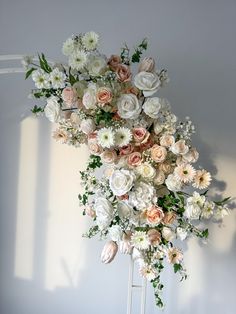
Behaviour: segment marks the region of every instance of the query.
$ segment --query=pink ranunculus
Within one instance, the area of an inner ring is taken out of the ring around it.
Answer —
[[[116,69],[117,77],[120,82],[127,82],[131,80],[131,76],[132,76],[130,69],[127,65],[121,64],[119,64]]]
[[[130,154],[127,159],[128,165],[132,166],[136,166],[140,165],[142,160],[142,156],[141,153],[138,152],[134,152]]]
[[[127,155],[133,152],[134,149],[132,145],[129,144],[129,145],[124,146],[120,148],[120,155],[122,156]]]
[[[73,88],[71,87],[65,87],[62,92],[62,98],[65,103],[68,106],[66,107],[71,107],[76,104],[77,104],[77,96]]]

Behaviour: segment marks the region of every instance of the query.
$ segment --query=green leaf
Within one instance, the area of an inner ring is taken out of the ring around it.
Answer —
[[[182,270],[182,268],[181,264],[177,264],[177,263],[173,265],[174,271],[176,273],[181,270]]]
[[[25,81],[33,72],[34,70],[35,72],[36,68],[32,68],[28,70],[25,74]]]
[[[43,113],[44,112],[44,108],[40,107],[39,108],[36,104],[31,110],[32,113],[34,114]]]
[[[52,72],[52,69],[49,65],[43,53],[42,52],[41,57],[39,53],[38,55],[39,61],[41,69],[42,69],[46,72],[48,73]]]

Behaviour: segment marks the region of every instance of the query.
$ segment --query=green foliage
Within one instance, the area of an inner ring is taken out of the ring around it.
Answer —
[[[110,112],[107,112],[101,109],[102,110],[97,111],[96,115],[95,116],[95,120],[97,125],[98,125],[102,122],[107,123],[105,124],[109,124],[112,120],[114,114]]]
[[[145,50],[147,50],[147,47],[148,43],[147,38],[144,38],[140,44],[135,48],[135,51],[131,58],[131,60],[133,63],[137,63],[139,62],[142,55]]]
[[[87,233],[83,234],[82,236],[87,238],[91,238],[98,234],[99,233],[99,229],[97,225],[93,226],[92,226]]]
[[[52,68],[49,65],[46,59],[44,54],[42,52],[41,56],[40,54],[38,54],[39,62],[41,69],[42,69],[46,72],[48,73],[52,72]]]
[[[77,82],[77,80],[71,73],[71,68],[69,68],[69,81],[72,87],[76,82]]]
[[[227,197],[225,198],[221,201],[214,201],[215,204],[219,206],[221,206],[227,203],[228,202],[230,202],[228,201],[232,198],[231,197]]]
[[[87,169],[93,169],[98,168],[102,166],[101,157],[99,156],[94,155],[90,155],[90,161],[89,161]]]
[[[31,77],[31,75],[33,72],[34,70],[35,72],[36,68],[30,68],[25,74],[25,81],[30,75]]]
[[[35,114],[43,113],[44,112],[44,108],[40,107],[36,105],[31,109],[31,111],[34,115]]]
[[[183,269],[181,264],[177,264],[177,263],[173,265],[174,271],[174,273],[176,273],[181,270]]]

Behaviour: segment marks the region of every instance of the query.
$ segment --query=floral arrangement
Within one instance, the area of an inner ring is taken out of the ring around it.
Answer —
[[[27,69],[26,78],[31,76],[36,87],[31,94],[34,98],[46,100],[44,106],[34,106],[32,112],[36,114],[43,113],[51,122],[59,124],[53,135],[56,141],[78,147],[82,144],[87,144],[90,154],[87,170],[81,172],[81,178],[85,193],[78,196],[83,209],[83,214],[91,217],[93,224],[85,236],[90,237],[97,235],[102,239],[108,238],[101,255],[102,262],[108,263],[113,260],[119,248],[122,254],[131,254],[139,266],[141,275],[151,282],[154,288],[156,304],[162,308],[161,292],[164,287],[159,278],[165,261],[173,265],[174,272],[180,274],[182,280],[187,277],[183,261],[183,253],[175,244],[176,239],[184,240],[188,237],[195,236],[204,239],[208,238],[208,230],[198,226],[200,221],[212,218],[220,221],[228,212],[227,202],[229,198],[219,201],[213,201],[208,198],[207,191],[212,179],[210,173],[196,164],[199,154],[191,141],[191,136],[196,131],[189,117],[180,122],[172,112],[168,101],[155,95],[168,81],[167,70],[156,70],[154,59],[141,56],[147,48],[147,40],[145,39],[131,51],[126,44],[119,55],[113,55],[108,58],[98,51],[99,36],[93,31],[66,39],[61,52],[68,57],[68,64],[50,64],[42,53],[38,57],[40,62],[34,62],[31,57],[26,57],[23,62]],[[132,75],[131,66],[136,73]]]

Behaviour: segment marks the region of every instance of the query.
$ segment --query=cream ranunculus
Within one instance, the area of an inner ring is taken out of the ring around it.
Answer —
[[[156,97],[151,97],[153,98],[149,98],[144,102],[143,109],[146,114],[147,115],[152,118],[155,119],[157,119],[159,115],[159,112],[161,108],[161,105],[160,98]]]
[[[95,213],[96,211],[96,221],[98,226],[100,230],[103,230],[107,228],[110,224],[113,218],[114,214],[113,206],[112,205],[106,198],[102,197],[98,197],[95,202],[94,207]]]
[[[157,74],[149,72],[141,71],[134,77],[134,83],[136,87],[143,91],[143,93],[144,97],[148,97],[151,96],[156,93],[159,88],[161,83]]]
[[[58,122],[60,115],[60,106],[58,102],[58,98],[55,96],[51,96],[51,97],[47,99],[47,105],[45,107],[44,111],[45,115],[51,123],[52,122]]]
[[[136,168],[137,173],[139,174],[144,178],[142,179],[151,180],[155,177],[156,174],[156,171],[152,165],[148,163],[144,163],[140,165]]]
[[[127,193],[132,188],[134,179],[135,178],[134,173],[128,170],[122,169],[120,170],[115,170],[112,174],[109,181],[110,187],[113,193],[117,196],[121,196]]]
[[[118,112],[121,118],[128,119],[137,119],[141,111],[141,106],[139,102],[137,97],[133,94],[123,94],[118,100],[117,102]]]

